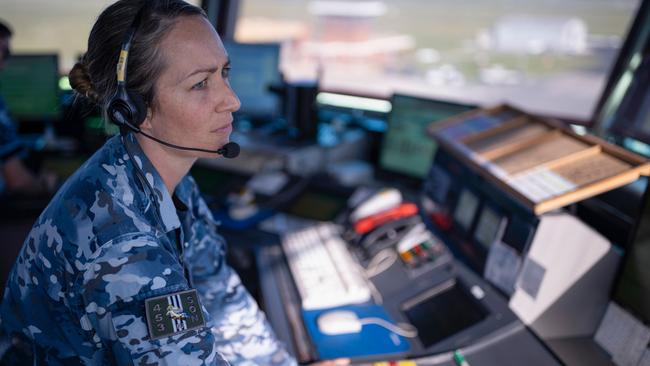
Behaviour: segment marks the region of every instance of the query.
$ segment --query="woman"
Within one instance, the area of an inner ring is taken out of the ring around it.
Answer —
[[[8,333],[22,335],[31,341],[38,364],[103,364],[236,365],[288,365],[296,363],[276,339],[264,317],[233,271],[224,261],[225,247],[209,211],[188,171],[198,157],[217,157],[214,153],[181,150],[165,146],[141,134],[123,129],[122,134],[112,138],[66,182],[34,225],[12,271],[2,305],[2,325]],[[222,42],[200,9],[179,0],[120,0],[102,12],[91,31],[86,56],[70,73],[70,82],[79,94],[91,98],[106,110],[118,89],[115,69],[125,36],[136,18],[140,19],[128,53],[126,86],[131,93],[142,98],[144,111],[138,128],[149,136],[178,145],[191,145],[207,150],[217,150],[228,142],[231,130],[232,114],[241,105],[227,82],[229,63]]]

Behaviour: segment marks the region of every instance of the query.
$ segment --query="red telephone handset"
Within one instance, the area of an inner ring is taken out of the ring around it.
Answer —
[[[417,214],[418,210],[416,204],[412,203],[404,203],[392,209],[385,211],[376,214],[360,220],[354,223],[354,228],[357,233],[362,235],[371,231],[375,228],[387,222],[399,219]]]

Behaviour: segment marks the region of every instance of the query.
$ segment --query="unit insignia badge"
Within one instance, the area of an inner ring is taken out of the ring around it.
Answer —
[[[197,291],[194,289],[151,298],[145,300],[145,304],[147,323],[151,339],[156,339],[173,335],[205,326],[205,322]]]

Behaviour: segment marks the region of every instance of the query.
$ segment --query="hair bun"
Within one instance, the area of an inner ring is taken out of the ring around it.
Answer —
[[[99,94],[95,91],[94,86],[90,78],[87,66],[82,62],[77,62],[74,66],[69,73],[69,81],[72,88],[79,94],[84,96],[90,100],[95,103],[99,102],[100,98]]]

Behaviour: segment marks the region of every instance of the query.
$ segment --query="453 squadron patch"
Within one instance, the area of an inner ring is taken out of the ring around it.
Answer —
[[[145,300],[146,315],[149,332],[151,340],[173,335],[205,326],[205,321],[203,317],[202,310],[196,290],[192,290],[184,291],[161,296]]]

